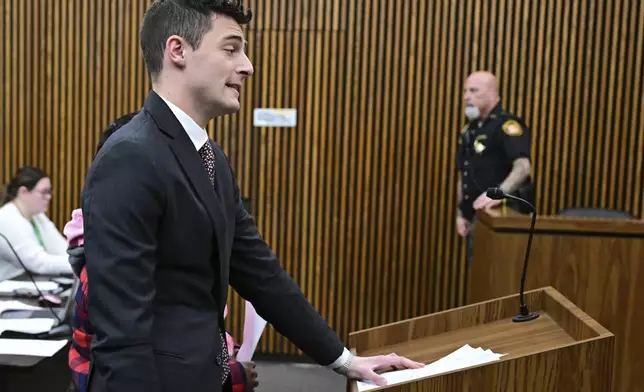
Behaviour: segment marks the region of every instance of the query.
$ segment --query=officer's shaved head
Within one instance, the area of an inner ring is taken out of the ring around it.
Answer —
[[[466,106],[466,114],[472,119],[479,117],[487,117],[489,114],[499,102],[499,85],[498,80],[495,75],[488,71],[478,71],[469,75],[465,81],[464,94],[464,98]]]
[[[466,81],[466,86],[468,83],[478,85],[489,91],[494,93],[498,96],[499,87],[498,80],[494,74],[488,71],[478,71],[469,75]]]

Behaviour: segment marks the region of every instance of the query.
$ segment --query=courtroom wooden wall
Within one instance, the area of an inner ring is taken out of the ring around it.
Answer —
[[[249,55],[257,70],[243,91],[241,113],[213,122],[209,131],[229,154],[262,233],[309,298],[344,339],[351,331],[463,304],[465,285],[464,243],[455,234],[455,154],[458,134],[463,125],[462,82],[470,71],[485,68],[499,74],[504,106],[525,118],[533,130],[533,148],[539,211],[551,214],[565,207],[582,205],[622,209],[643,217],[644,81],[644,6],[639,0],[527,1],[512,0],[464,1],[349,1],[251,0],[256,17],[248,29]],[[78,205],[80,190],[100,132],[113,118],[140,107],[147,93],[148,83],[136,36],[147,2],[118,0],[1,0],[0,11],[3,46],[0,51],[2,72],[0,181],[6,182],[20,164],[35,164],[52,173],[55,186],[51,215],[60,228]],[[253,128],[253,107],[298,108],[297,128]],[[264,352],[297,353],[293,347],[270,328],[259,347]],[[231,327],[237,337],[244,306],[235,295],[231,300]]]

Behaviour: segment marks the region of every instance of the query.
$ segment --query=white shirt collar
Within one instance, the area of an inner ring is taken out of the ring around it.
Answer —
[[[199,150],[208,140],[208,135],[205,129],[201,128],[193,119],[182,110],[178,107],[169,101],[162,97],[161,97],[171,110],[184,129],[187,134],[197,150]]]

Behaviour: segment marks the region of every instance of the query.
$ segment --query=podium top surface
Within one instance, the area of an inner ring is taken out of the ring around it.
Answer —
[[[550,349],[554,346],[562,346],[573,344],[577,341],[546,313],[541,313],[540,317],[530,322],[517,323],[508,318],[487,324],[451,331],[441,334],[389,346],[385,348],[379,348],[366,350],[360,354],[364,356],[384,355],[394,352],[399,355],[405,356],[413,360],[425,363],[431,363],[467,344],[473,347],[480,347],[491,350],[496,353],[505,354],[503,359],[511,359],[528,355]]]
[[[362,356],[385,355],[394,352],[414,360],[426,363],[434,361],[467,344],[493,350],[498,353],[507,354],[503,359],[511,359],[576,344],[583,341],[602,338],[613,335],[564,297],[551,286],[524,293],[526,302],[531,311],[540,314],[537,319],[525,322],[515,322],[511,319],[519,312],[519,295],[514,295],[453,309],[357,332],[350,334],[350,347]]]
[[[535,232],[549,232],[553,234],[562,233],[571,233],[595,235],[628,236],[644,238],[644,220],[636,220],[588,217],[581,217],[546,215],[537,215],[535,226]],[[521,214],[510,208],[501,207],[489,210],[482,210],[477,212],[477,220],[496,231],[523,232],[528,232],[532,216]]]

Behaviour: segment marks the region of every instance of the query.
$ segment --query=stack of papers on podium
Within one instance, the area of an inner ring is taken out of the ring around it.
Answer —
[[[481,365],[490,362],[497,361],[506,354],[499,354],[495,353],[490,350],[483,350],[480,346],[476,349],[467,344],[457,350],[438,360],[419,369],[408,369],[389,372],[381,374],[387,381],[388,385],[392,385],[405,382],[436,375],[473,366]],[[360,381],[357,383],[358,391],[366,391],[379,388],[378,386],[370,382],[364,382]]]

